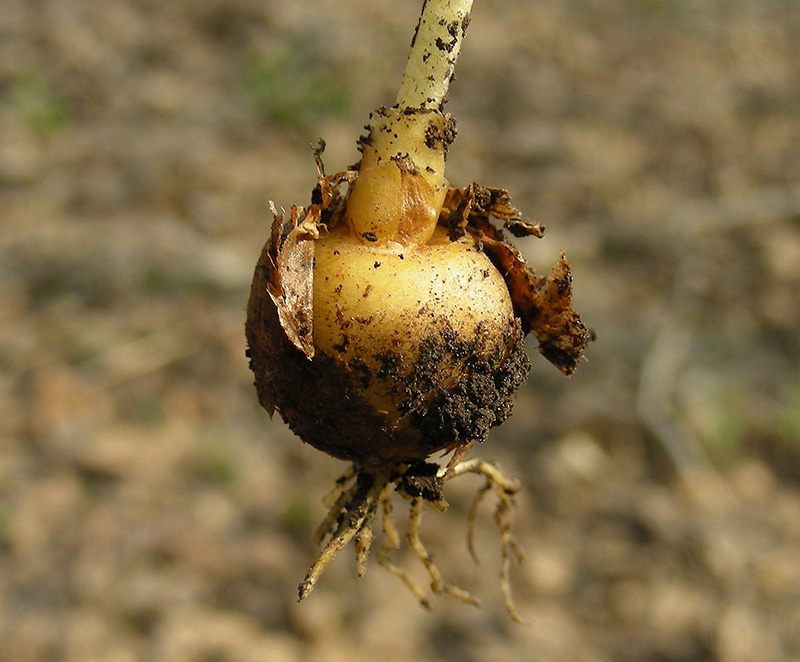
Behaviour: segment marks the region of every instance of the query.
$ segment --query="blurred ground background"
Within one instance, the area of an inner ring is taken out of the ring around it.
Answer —
[[[460,121],[447,175],[458,186],[474,181],[509,189],[518,208],[549,227],[545,239],[522,242],[536,268],[547,271],[563,248],[574,266],[576,307],[600,338],[570,381],[539,358],[513,418],[478,451],[524,481],[515,530],[529,562],[514,571],[514,590],[529,627],[516,626],[504,613],[497,581],[499,557],[490,504],[484,505],[477,534],[481,565],[475,568],[464,549],[465,513],[480,479],[466,477],[448,485],[451,512],[427,515],[422,532],[448,577],[484,598],[481,611],[439,597],[431,614],[375,564],[357,581],[351,551],[340,555],[307,602],[296,603],[296,589],[315,553],[311,533],[324,513],[320,500],[344,466],[304,445],[258,407],[244,355],[243,323],[250,276],[270,224],[267,202],[306,204],[316,177],[310,144],[323,136],[330,172],[356,162],[355,140],[372,108],[392,102],[420,5],[417,0],[172,0],[4,0],[0,14],[0,660],[89,662],[360,661],[800,661],[800,4],[795,0],[478,0],[448,108]],[[401,549],[394,559],[417,571],[415,560]]]

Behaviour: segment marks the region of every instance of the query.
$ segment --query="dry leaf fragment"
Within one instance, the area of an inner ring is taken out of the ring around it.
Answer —
[[[346,171],[326,178],[321,158],[325,142],[321,141],[314,153],[319,174],[317,185],[312,193],[312,203],[308,208],[292,205],[288,219],[276,210],[274,204],[270,201],[270,207],[273,214],[273,223],[270,238],[265,248],[269,256],[267,263],[270,267],[266,279],[268,293],[276,308],[280,324],[288,339],[308,358],[314,357],[313,324],[313,286],[314,242],[328,232],[323,218],[328,220],[341,206],[342,198],[338,189],[341,184],[352,180],[354,172]]]
[[[567,376],[571,375],[581,358],[586,345],[594,338],[594,333],[585,327],[571,304],[571,276],[569,264],[562,253],[549,278],[537,276],[518,249],[504,239],[503,232],[492,223],[490,216],[504,221],[504,226],[516,236],[542,236],[545,227],[521,218],[518,212],[511,204],[507,191],[472,184],[464,188],[452,189],[448,192],[442,217],[446,222],[451,238],[470,232],[482,243],[484,250],[504,277],[510,293],[515,312],[520,318],[524,332],[533,334],[538,340],[540,353]]]
[[[307,211],[293,205],[291,209],[289,227],[284,223],[283,214],[275,214],[269,248],[272,269],[267,282],[267,289],[277,311],[281,326],[291,342],[310,359],[314,354],[313,331],[313,274],[314,242],[319,236],[319,209],[313,204]]]
[[[537,294],[539,316],[531,331],[536,337],[539,343],[539,350],[541,354],[568,376],[572,374],[582,357],[586,345],[595,338],[595,333],[586,327],[572,307],[571,301],[572,291],[572,278],[569,264],[563,251],[549,278],[543,279]]]
[[[491,216],[503,221],[504,227],[517,237],[533,236],[540,238],[544,236],[545,227],[539,223],[523,218],[520,213],[511,203],[510,195],[503,189],[486,187],[476,183],[472,183],[468,187],[450,189],[445,202],[446,220],[451,240],[464,235],[470,216],[481,215],[486,217]]]

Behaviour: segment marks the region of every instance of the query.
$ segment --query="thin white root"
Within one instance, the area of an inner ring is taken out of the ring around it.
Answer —
[[[518,480],[505,477],[497,466],[477,458],[460,462],[454,466],[448,468],[445,480],[469,473],[486,476],[487,482],[476,495],[469,513],[467,537],[467,547],[477,563],[473,542],[474,525],[480,503],[487,492],[493,488],[498,499],[498,504],[495,510],[494,518],[500,534],[502,558],[500,576],[501,591],[507,612],[514,621],[522,624],[526,623],[517,610],[512,596],[510,570],[512,556],[519,564],[525,560],[525,555],[511,533],[511,525],[516,507],[515,496],[521,486]]]
[[[511,590],[510,569],[512,558],[521,564],[525,555],[510,532],[516,504],[514,496],[520,489],[519,481],[504,476],[496,465],[479,459],[462,460],[450,463],[435,476],[423,473],[411,474],[407,465],[398,466],[390,473],[361,473],[354,467],[341,476],[323,502],[330,509],[314,535],[319,544],[327,537],[331,536],[299,587],[300,601],[309,594],[324,571],[339,552],[354,538],[356,566],[359,577],[365,573],[373,540],[373,526],[376,509],[381,508],[384,541],[377,554],[378,564],[405,584],[424,608],[431,609],[431,603],[427,592],[403,569],[392,562],[387,556],[399,547],[401,541],[393,517],[392,497],[395,489],[411,502],[406,540],[430,577],[432,594],[444,594],[469,605],[480,606],[480,600],[469,592],[445,581],[433,557],[422,543],[420,532],[425,503],[444,511],[447,505],[441,495],[441,485],[446,481],[468,473],[484,476],[487,482],[477,492],[468,515],[467,547],[474,560],[478,562],[474,546],[474,530],[480,504],[492,489],[499,500],[493,515],[500,535],[502,558],[500,581],[504,604],[511,618],[518,623],[524,623],[514,604]]]
[[[349,489],[347,485],[355,479],[357,471],[354,465],[351,465],[340,477],[336,479],[334,486],[329,493],[323,497],[322,502],[325,507],[331,509],[345,491]]]
[[[474,498],[469,512],[467,526],[467,548],[477,566],[479,562],[474,546],[474,531],[479,507],[485,496],[492,488],[492,482],[488,478],[485,484],[476,494]]]
[[[455,467],[464,461],[476,442],[475,440],[472,440],[456,447],[453,451],[449,461],[445,467],[441,468],[438,475],[442,477],[443,480],[447,480]]]
[[[449,472],[444,478],[447,480],[469,473],[473,473],[487,477],[495,487],[512,495],[519,491],[521,484],[519,480],[506,477],[495,464],[483,460],[479,458],[474,458],[469,460],[465,460],[452,467]]]
[[[407,572],[387,559],[389,553],[400,546],[400,537],[393,520],[392,495],[393,484],[387,484],[379,498],[382,510],[382,522],[385,541],[376,558],[378,563],[388,572],[403,582],[424,608],[431,610],[431,603],[424,590],[411,578]]]
[[[357,482],[354,480],[355,474],[354,468],[342,475],[336,482],[334,487],[323,499],[323,504],[329,509],[326,516],[317,528],[314,535],[314,543],[321,544],[325,537],[333,533],[337,526],[337,522],[346,503],[352,499],[357,489]]]
[[[477,607],[481,605],[480,600],[465,590],[445,582],[431,554],[427,551],[422,543],[419,535],[424,504],[424,499],[417,497],[412,500],[407,536],[408,543],[430,575],[431,581],[431,589],[434,594],[445,594],[458,600]]]
[[[355,484],[351,489],[346,490],[345,494],[352,494],[352,498],[338,507],[342,500],[341,496],[336,501],[334,507],[328,514],[322,525],[330,521],[335,521],[342,515],[341,522],[299,586],[299,600],[303,600],[312,590],[321,575],[336,556],[361,529],[364,523],[374,512],[377,506],[377,497],[383,485],[377,487],[373,476],[365,474],[359,474]]]
[[[362,577],[366,572],[367,565],[369,554],[373,540],[373,524],[375,512],[375,507],[368,512],[355,537],[356,567],[358,576]]]

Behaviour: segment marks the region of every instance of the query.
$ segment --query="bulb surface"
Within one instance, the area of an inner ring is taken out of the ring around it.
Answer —
[[[485,438],[491,426],[501,423],[511,414],[515,393],[528,374],[529,364],[523,345],[523,334],[503,278],[470,236],[452,242],[444,229],[438,228],[429,243],[411,246],[390,242],[374,246],[364,245],[344,223],[314,243],[313,298],[314,355],[309,358],[287,339],[264,283],[254,283],[248,326],[251,363],[262,400],[278,410],[301,439],[331,455],[367,466],[418,462],[434,452]]]

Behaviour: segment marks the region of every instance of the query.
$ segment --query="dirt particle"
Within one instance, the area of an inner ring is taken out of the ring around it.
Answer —
[[[338,353],[343,354],[346,350],[350,343],[349,335],[342,335],[342,339],[340,343],[332,345],[333,349]]]
[[[429,502],[435,502],[444,500],[443,487],[444,482],[442,478],[438,476],[439,466],[433,463],[421,462],[408,468],[401,478],[400,487],[406,495],[413,498],[420,497]]]

